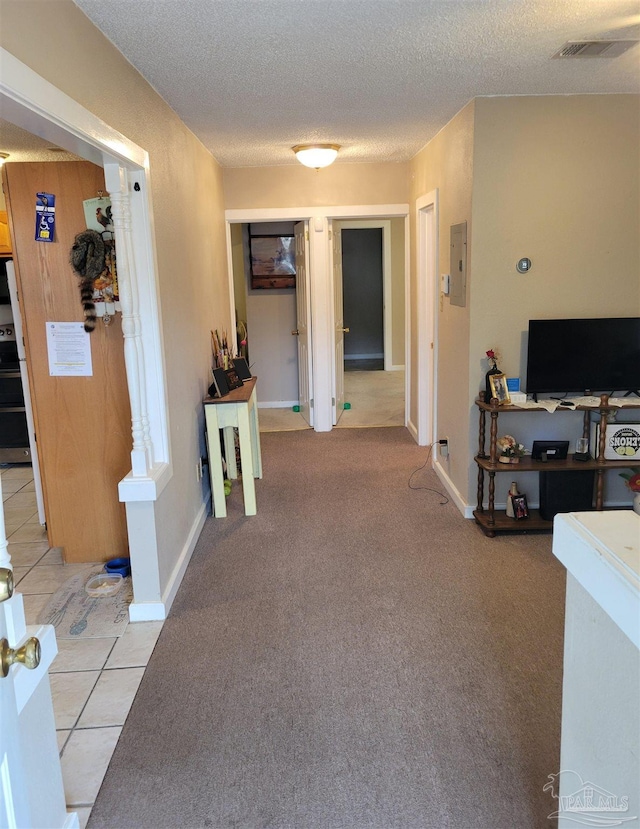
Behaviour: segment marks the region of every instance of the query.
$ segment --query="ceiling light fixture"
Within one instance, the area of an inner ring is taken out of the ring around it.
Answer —
[[[1,167],[9,156],[9,154],[8,153],[0,152],[0,167]]]
[[[327,167],[334,161],[341,146],[336,144],[305,144],[292,147],[298,161],[308,167],[317,169]]]

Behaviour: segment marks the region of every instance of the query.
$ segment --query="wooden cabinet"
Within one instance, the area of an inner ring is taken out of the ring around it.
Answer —
[[[12,247],[10,233],[9,234],[8,216],[7,211],[0,211],[0,257],[12,255]]]
[[[87,227],[82,203],[105,188],[103,170],[89,162],[36,162],[8,163],[4,165],[5,191],[11,226],[18,287],[45,504],[49,545],[62,548],[65,562],[101,561],[129,555],[125,509],[118,496],[118,482],[130,471],[131,421],[120,314],[106,327],[100,320],[90,337],[92,376],[50,376],[45,323],[52,321],[84,321],[77,278],[68,261],[75,235]],[[34,241],[35,194],[41,191],[54,193],[57,200],[55,238],[51,244]]]
[[[477,507],[473,512],[476,522],[487,536],[493,537],[498,532],[523,532],[535,530],[552,530],[554,522],[544,519],[536,509],[530,509],[528,518],[518,521],[507,516],[504,510],[495,510],[495,477],[497,473],[532,472],[561,473],[595,470],[595,491],[594,502],[596,510],[602,510],[604,499],[604,474],[607,469],[624,467],[620,461],[605,460],[606,430],[601,427],[596,457],[587,461],[576,461],[572,454],[565,460],[550,460],[544,463],[524,456],[517,465],[500,464],[497,444],[499,415],[520,413],[547,412],[544,408],[523,408],[513,405],[499,405],[495,399],[489,403],[484,401],[484,391],[476,404],[479,409],[479,446],[475,461],[478,467]],[[555,413],[559,416],[569,416],[578,411],[583,415],[583,436],[589,438],[592,413],[599,412],[602,425],[606,424],[609,413],[618,408],[608,405],[608,395],[602,395],[598,407],[578,406],[574,409],[558,408]],[[489,438],[489,451],[486,453],[486,427],[487,413],[490,417]],[[485,483],[487,487],[488,502],[486,510],[484,506]],[[640,409],[640,403],[626,408]]]

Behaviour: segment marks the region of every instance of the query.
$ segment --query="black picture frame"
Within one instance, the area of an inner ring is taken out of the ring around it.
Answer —
[[[296,279],[295,246],[295,235],[250,235],[249,242],[251,285],[252,289],[263,289],[294,288]]]
[[[230,389],[229,388],[226,370],[222,368],[215,368],[212,373],[213,375],[213,382],[212,386],[215,390],[216,394],[211,396],[218,397],[223,397],[229,394]],[[208,392],[211,393],[211,387]]]
[[[526,495],[522,494],[510,495],[513,507],[514,516],[515,520],[522,520],[529,517],[528,505]]]
[[[568,455],[569,441],[555,440],[538,440],[533,441],[531,454],[532,460],[540,461],[544,462],[550,460],[566,460]]]
[[[229,368],[225,370],[226,379],[229,391],[230,391],[243,387],[243,380],[239,377],[237,372],[235,368]]]
[[[247,380],[251,379],[252,375],[247,360],[243,357],[237,357],[233,358],[232,362],[238,376],[243,382]]]

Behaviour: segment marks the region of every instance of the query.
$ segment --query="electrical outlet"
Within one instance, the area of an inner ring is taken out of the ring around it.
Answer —
[[[440,452],[442,457],[449,457],[449,442],[447,437],[438,441],[440,448]]]

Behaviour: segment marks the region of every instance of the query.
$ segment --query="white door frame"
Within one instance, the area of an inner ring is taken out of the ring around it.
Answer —
[[[313,392],[314,404],[314,429],[319,432],[330,431],[333,427],[333,415],[331,402],[333,394],[333,337],[334,331],[333,306],[333,282],[331,262],[331,242],[329,238],[328,223],[330,219],[339,220],[400,217],[405,219],[405,305],[409,292],[409,204],[382,204],[378,205],[358,205],[282,208],[228,209],[224,212],[227,223],[244,223],[309,220],[310,242],[310,286],[311,304]],[[405,395],[405,425],[407,421],[410,404],[409,338],[410,328],[405,314],[406,356]],[[235,316],[232,263],[229,257],[229,272],[230,308]],[[231,250],[230,227],[227,227],[227,243],[229,254]]]
[[[417,227],[416,254],[416,325],[417,423],[417,434],[413,435],[420,446],[434,443],[437,430],[437,356],[438,342],[437,338],[438,260],[438,190],[435,189],[416,200],[416,221]]]
[[[128,532],[133,574],[134,600],[130,608],[130,619],[135,620],[162,619],[174,596],[162,596],[155,523],[154,503],[172,476],[169,436],[169,423],[154,235],[152,227],[153,214],[150,193],[148,153],[36,73],[1,47],[0,105],[5,119],[22,128],[105,169],[106,188],[111,198],[117,247],[125,364],[132,419],[131,471],[118,485],[120,501],[126,503]]]
[[[309,226],[308,221],[294,223],[294,233],[296,249],[296,332],[298,363],[298,391],[297,400],[300,412],[309,427],[313,428],[314,422],[312,400],[312,368],[311,305],[309,293],[309,264],[310,260],[309,245]],[[303,264],[302,273],[305,280],[300,288],[299,269],[298,262]]]
[[[391,253],[391,224],[389,219],[383,220],[356,220],[339,222],[339,228],[344,229],[382,229],[382,259],[383,281],[383,334],[384,370],[388,371],[401,368],[393,365],[392,356],[392,280]]]

